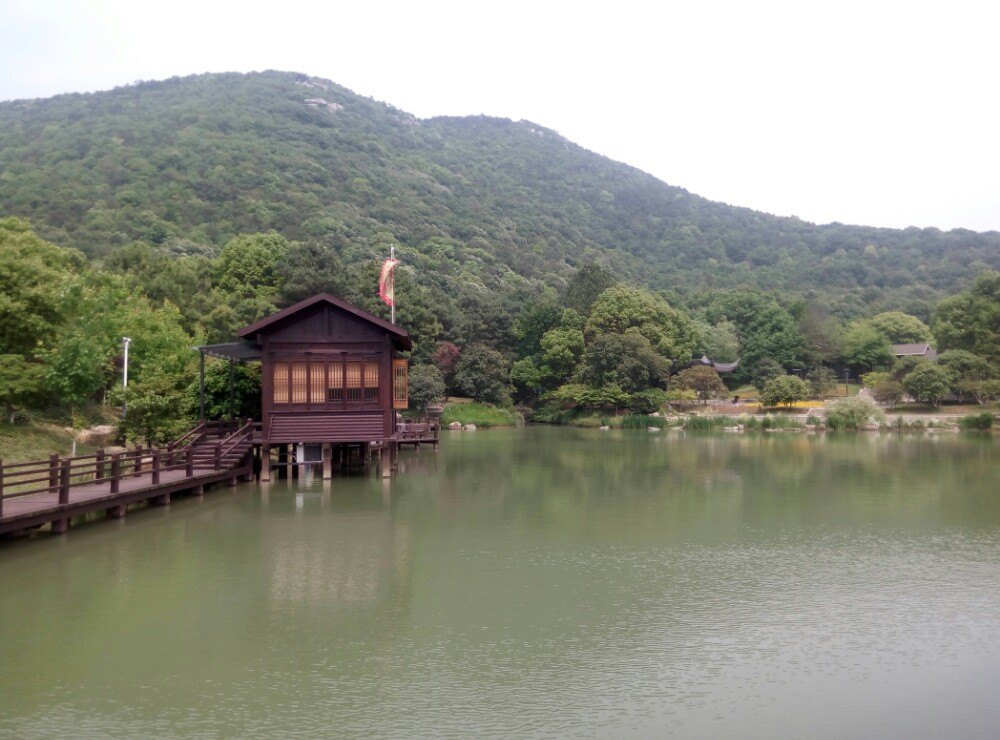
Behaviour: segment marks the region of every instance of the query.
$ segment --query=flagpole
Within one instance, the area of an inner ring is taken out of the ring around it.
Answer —
[[[395,306],[396,300],[395,296],[395,292],[393,289],[393,300],[392,304],[390,308],[391,312],[391,318],[390,320],[392,324],[395,324]],[[395,249],[394,245],[390,245],[390,259],[393,260],[395,259]],[[394,282],[394,274],[393,276],[393,284]]]

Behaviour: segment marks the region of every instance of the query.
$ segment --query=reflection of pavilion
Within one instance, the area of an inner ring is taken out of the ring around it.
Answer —
[[[262,532],[262,544],[269,580],[268,590],[271,604],[277,609],[306,607],[320,611],[350,609],[390,608],[410,601],[410,546],[408,529],[394,521],[391,507],[374,501],[371,509],[334,509],[328,488],[325,492],[289,489],[271,490],[264,504],[271,513]]]

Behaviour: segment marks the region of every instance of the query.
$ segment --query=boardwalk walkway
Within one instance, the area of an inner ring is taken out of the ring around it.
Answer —
[[[113,518],[123,517],[130,503],[168,504],[172,493],[186,491],[201,495],[208,485],[224,481],[232,485],[240,478],[249,479],[253,473],[253,450],[254,427],[251,421],[236,429],[234,424],[207,422],[200,425],[166,448],[143,448],[107,455],[100,451],[94,455],[60,459],[55,455],[47,461],[0,465],[0,533],[22,530],[50,523],[55,532],[65,532],[72,517],[103,510]]]

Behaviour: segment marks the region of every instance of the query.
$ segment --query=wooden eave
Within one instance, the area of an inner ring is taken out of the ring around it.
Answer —
[[[306,299],[275,313],[265,317],[237,331],[236,335],[244,339],[252,339],[259,334],[266,334],[284,324],[297,314],[318,304],[327,304],[354,316],[374,326],[390,335],[398,349],[406,351],[412,349],[412,341],[407,331],[390,322],[373,315],[347,302],[325,293],[321,293]]]

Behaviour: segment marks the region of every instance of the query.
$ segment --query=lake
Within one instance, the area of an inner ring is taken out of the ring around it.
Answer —
[[[957,435],[645,433],[532,427],[446,434],[440,450],[403,451],[399,473],[391,482],[368,476],[241,486],[75,528],[66,536],[0,543],[0,736],[135,736],[547,737],[838,738],[995,737],[1000,726],[1000,483],[1000,445],[991,436]]]

